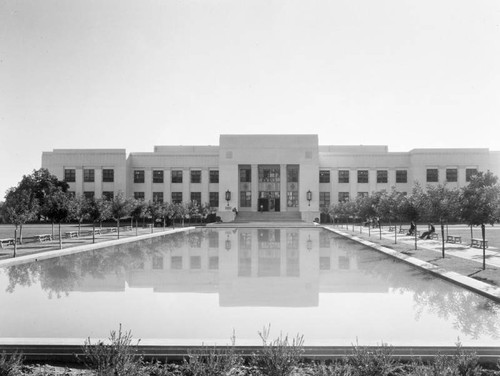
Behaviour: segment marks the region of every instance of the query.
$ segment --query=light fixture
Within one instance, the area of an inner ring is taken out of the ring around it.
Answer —
[[[306,196],[308,201],[309,201],[308,207],[309,205],[310,207],[310,202],[312,199],[312,193],[309,189],[307,192],[307,196]]]
[[[309,234],[308,239],[306,242],[306,247],[308,251],[311,251],[312,249],[312,241],[310,237],[310,236]]]
[[[229,206],[229,202],[231,199],[231,193],[228,189],[225,193],[225,199],[227,202]]]
[[[229,239],[229,235],[228,235],[226,240],[225,243],[225,247],[226,251],[229,251],[231,248],[231,240]]]

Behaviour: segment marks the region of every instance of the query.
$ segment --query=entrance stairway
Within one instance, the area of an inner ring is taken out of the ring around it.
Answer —
[[[235,219],[233,223],[263,222],[302,222],[301,216],[300,212],[239,212]]]

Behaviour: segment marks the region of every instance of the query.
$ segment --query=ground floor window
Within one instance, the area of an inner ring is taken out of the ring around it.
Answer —
[[[113,191],[103,191],[102,196],[105,200],[113,200],[114,196],[114,195]]]
[[[163,192],[153,192],[153,202],[159,203],[163,203],[164,199]]]
[[[457,182],[458,180],[458,174],[457,169],[453,168],[454,169],[446,169],[446,181],[449,182]]]
[[[195,203],[196,204],[201,204],[201,192],[191,192],[191,202]]]
[[[85,191],[84,193],[84,197],[88,200],[90,200],[94,199],[95,193],[92,191]]]
[[[240,194],[240,207],[251,207],[251,192],[249,191],[241,191]]]
[[[338,195],[338,201],[340,202],[344,202],[349,200],[349,192],[339,192]]]
[[[479,171],[475,168],[467,168],[466,171],[466,181],[469,182],[470,182],[472,176],[477,174],[478,172]]]
[[[172,203],[177,204],[183,203],[182,202],[182,198],[183,200],[182,193],[183,192],[172,192],[171,195],[172,199]]]
[[[145,193],[143,192],[134,192],[134,199],[139,200],[144,200],[145,198]]]
[[[319,202],[320,208],[328,208],[330,205],[330,192],[320,192],[319,195]]]
[[[287,194],[287,207],[298,207],[298,191],[288,191]]]
[[[407,170],[396,170],[396,183],[407,183]]]
[[[215,208],[219,206],[219,192],[210,192],[209,195],[209,203],[210,207]]]

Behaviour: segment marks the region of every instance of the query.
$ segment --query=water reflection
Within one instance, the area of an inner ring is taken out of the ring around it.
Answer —
[[[485,335],[498,339],[500,331],[500,309],[498,305],[484,298],[431,277],[424,273],[329,232],[316,229],[247,229],[216,230],[206,229],[150,239],[139,243],[132,243],[55,259],[9,267],[3,270],[8,276],[7,292],[12,294],[21,286],[39,285],[49,298],[62,298],[72,292],[124,291],[128,288],[147,288],[157,292],[190,292],[219,294],[219,307],[318,307],[322,294],[390,294],[411,294],[414,302],[414,319],[418,320],[425,314],[431,313],[452,322],[454,327],[462,333],[475,338]]]

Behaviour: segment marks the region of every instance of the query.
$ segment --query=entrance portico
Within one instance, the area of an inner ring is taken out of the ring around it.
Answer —
[[[230,191],[230,199],[220,203],[218,215],[225,221],[233,220],[233,208],[241,212],[300,212],[303,220],[310,221],[319,216],[318,197],[313,196],[311,201],[307,201],[307,191],[318,192],[319,184],[317,176],[319,168],[318,157],[318,140],[316,135],[220,135],[219,167],[220,171],[220,181],[219,188],[221,197],[225,197],[226,192]]]

